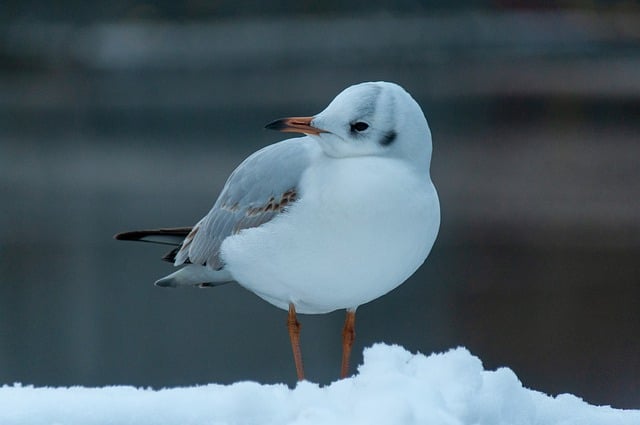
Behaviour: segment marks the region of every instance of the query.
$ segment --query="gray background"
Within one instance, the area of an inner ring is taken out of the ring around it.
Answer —
[[[461,2],[455,8],[439,2],[322,2],[189,2],[2,2],[0,10],[0,384],[170,386],[243,380],[295,383],[295,376],[285,324],[286,314],[234,284],[209,290],[168,290],[151,285],[172,268],[159,260],[164,248],[111,240],[115,232],[140,228],[194,224],[209,209],[229,173],[248,154],[283,137],[261,127],[280,116],[316,114],[345,86],[368,80],[390,80],[404,85],[424,108],[435,140],[432,174],[442,199],[441,233],[427,262],[408,282],[385,297],[359,308],[354,362],[360,362],[362,348],[380,340],[427,353],[465,345],[490,368],[509,366],[528,387],[554,394],[572,392],[592,403],[640,408],[640,113],[640,8],[636,2],[590,2],[587,8],[570,2],[553,9],[519,7],[518,2]],[[338,377],[343,311],[321,316],[302,316],[302,345],[308,379],[327,384]]]

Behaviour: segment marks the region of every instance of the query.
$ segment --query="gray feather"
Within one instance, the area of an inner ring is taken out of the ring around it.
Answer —
[[[269,221],[282,212],[299,197],[299,185],[302,174],[309,164],[313,150],[318,149],[314,141],[307,137],[287,140],[265,147],[247,158],[229,177],[219,197],[210,211],[193,229],[176,255],[175,265],[181,265],[188,261],[194,264],[207,265],[216,270],[221,270],[224,265],[220,255],[220,247],[226,238],[244,229],[257,227]]]

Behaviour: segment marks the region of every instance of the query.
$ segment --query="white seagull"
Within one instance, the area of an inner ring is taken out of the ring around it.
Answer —
[[[318,314],[346,308],[346,319],[342,334],[343,344],[341,378],[348,375],[350,354],[355,335],[355,314],[357,307],[384,295],[407,280],[426,259],[437,236],[440,220],[438,195],[430,177],[432,146],[430,130],[420,106],[401,86],[387,82],[366,82],[346,88],[321,112],[314,116],[279,119],[267,125],[268,129],[306,134],[264,147],[244,160],[230,176],[210,212],[193,227],[136,231],[117,234],[116,239],[171,244],[177,246],[163,258],[183,268],[155,282],[162,287],[200,286],[204,287],[236,282],[275,306],[288,311],[288,325],[298,380],[304,380],[304,374],[299,342],[300,326],[295,313]]]

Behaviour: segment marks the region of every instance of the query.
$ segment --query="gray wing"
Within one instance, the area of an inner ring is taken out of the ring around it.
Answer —
[[[300,195],[299,184],[302,173],[308,166],[314,149],[318,149],[314,141],[306,137],[286,140],[266,147],[251,155],[236,168],[227,181],[219,197],[209,213],[193,227],[175,256],[175,266],[189,262],[195,264],[207,265],[216,270],[221,270],[225,266],[220,256],[220,248],[224,239],[244,229],[260,226],[286,210],[287,206],[296,201]]]

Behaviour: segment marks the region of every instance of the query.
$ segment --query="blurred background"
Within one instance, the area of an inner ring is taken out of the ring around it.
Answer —
[[[411,350],[432,353],[463,345],[482,359],[486,368],[511,367],[527,387],[553,394],[571,392],[592,403],[640,409],[640,5],[634,1],[544,2],[545,8],[515,0],[447,1],[249,1],[239,4],[234,0],[63,2],[3,0],[0,9],[0,382],[55,386],[125,384],[157,387],[249,380],[295,383],[295,375],[285,324],[286,314],[234,284],[207,290],[169,290],[151,284],[173,268],[160,260],[164,247],[114,241],[111,235],[124,230],[193,224],[209,210],[230,171],[249,153],[284,136],[261,129],[275,117],[318,113],[342,88],[366,80],[387,80],[401,83],[421,104],[430,123],[434,142],[432,173],[442,201],[441,233],[426,264],[401,288],[359,309],[354,364],[360,363],[362,348],[376,342],[398,343]],[[308,379],[326,384],[338,378],[343,311],[321,316],[302,316],[302,346]]]

